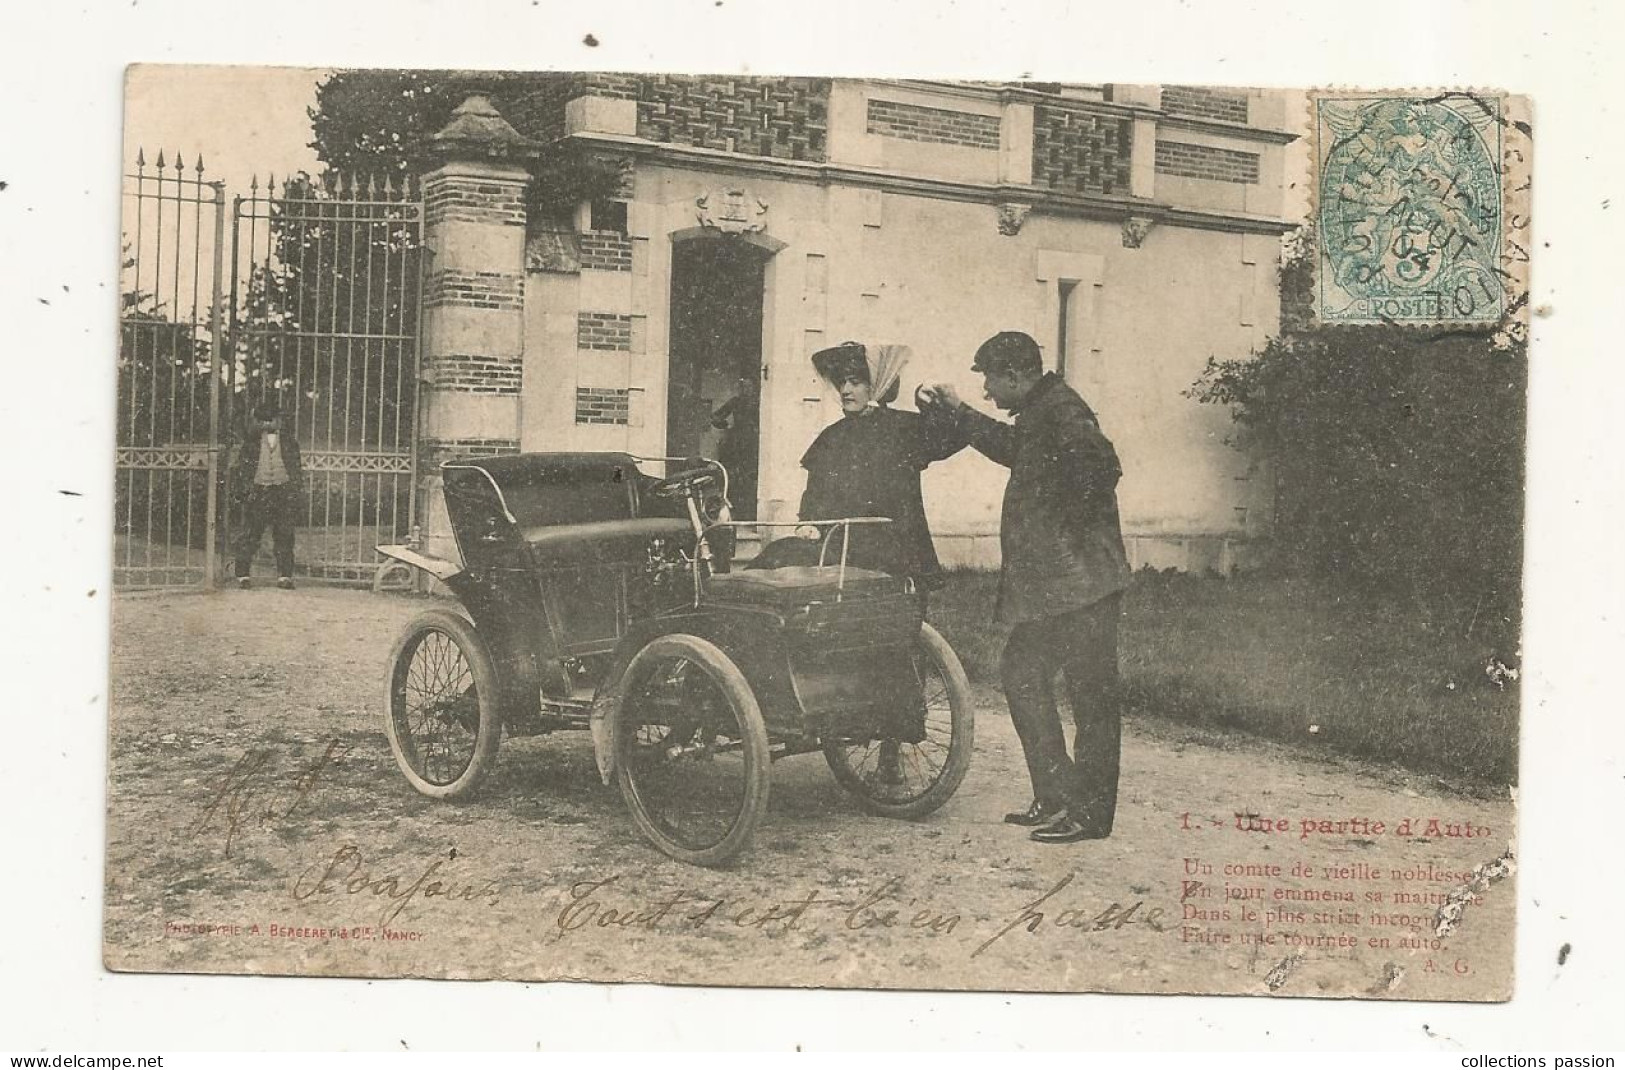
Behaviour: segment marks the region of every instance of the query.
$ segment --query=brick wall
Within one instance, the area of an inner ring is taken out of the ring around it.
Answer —
[[[617,351],[631,351],[631,315],[584,311],[578,314],[578,348],[583,349]]]
[[[588,231],[581,234],[579,239],[580,255],[580,267],[584,269],[629,272],[632,268],[632,241],[627,235],[611,231]]]
[[[1167,114],[1246,124],[1249,120],[1248,93],[1241,91],[1185,86],[1164,86],[1162,93],[1162,108]]]
[[[509,75],[497,92],[498,109],[521,134],[547,143],[563,135],[566,102],[585,95],[637,101],[638,136],[657,142],[695,146],[775,158],[822,161],[825,157],[829,79],[755,78],[600,73],[580,74],[538,73]]]
[[[1033,184],[1064,192],[1122,195],[1129,194],[1133,124],[1127,117],[1072,108],[1040,104],[1034,107]]]
[[[517,453],[521,450],[517,439],[466,438],[450,440],[423,439],[421,447],[420,471],[433,472],[443,463],[450,461],[459,461],[475,457]]]
[[[522,308],[522,276],[496,272],[471,272],[442,268],[431,273],[426,283],[425,302],[430,307],[453,306],[516,311]]]
[[[425,362],[425,373],[433,389],[476,394],[518,395],[522,384],[522,364],[518,358],[481,355],[454,354],[429,358]]]
[[[526,219],[523,188],[516,184],[454,179],[431,182],[424,191],[425,222],[432,226],[447,220],[524,227]]]
[[[649,83],[664,76],[626,74],[600,72],[575,75],[577,91],[575,95],[588,95],[637,100],[646,99],[646,88]]]
[[[552,82],[539,82],[516,88],[511,95],[514,104],[504,113],[523,134],[544,140],[562,133],[563,101],[586,95],[637,100],[637,134],[654,142],[688,145],[773,158],[820,161],[825,158],[829,80],[802,78],[740,78],[664,75],[590,74],[568,76],[564,89]]]
[[[630,390],[622,388],[576,387],[576,424],[629,425],[630,405]]]
[[[1000,142],[1000,117],[870,98],[867,104],[867,133],[915,141],[965,146],[981,149],[998,150]]]
[[[1158,139],[1155,150],[1155,170],[1159,173],[1194,178],[1255,185],[1259,179],[1259,158],[1257,154],[1228,149],[1163,140]]]
[[[752,79],[659,75],[643,77],[638,96],[638,135],[651,140],[775,158],[821,161],[825,158],[829,80],[800,78]]]

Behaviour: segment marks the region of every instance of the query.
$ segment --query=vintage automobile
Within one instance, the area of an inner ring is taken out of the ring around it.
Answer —
[[[963,667],[943,637],[921,618],[921,603],[906,580],[846,565],[845,548],[854,525],[884,521],[858,517],[814,521],[799,533],[812,550],[806,563],[773,568],[733,567],[729,557],[742,526],[728,519],[726,471],[716,462],[640,458],[611,452],[507,455],[442,465],[444,504],[461,562],[433,557],[412,546],[381,546],[379,552],[433,575],[467,611],[433,610],[412,621],[393,648],[386,687],[386,731],[399,767],[418,792],[443,800],[467,797],[492,768],[501,737],[589,727],[602,780],[616,780],[638,829],[671,857],[699,865],[724,865],[746,848],[767,807],[771,762],[792,755],[821,752],[838,782],[875,814],[918,819],[944,804],[963,780],[972,752],[973,706]]]

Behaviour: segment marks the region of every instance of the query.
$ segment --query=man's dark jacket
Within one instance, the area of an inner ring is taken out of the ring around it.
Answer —
[[[262,451],[262,432],[257,425],[251,422],[239,447],[233,475],[233,494],[238,497],[247,496],[253,489]],[[278,434],[278,445],[284,467],[288,474],[288,484],[296,489],[302,486],[303,477],[301,451],[295,435],[284,427]]]
[[[1012,425],[965,407],[958,410],[957,423],[971,444],[990,459],[1011,469],[1003,501],[1001,525],[1002,568],[997,617],[1008,624],[1032,621],[1088,606],[1127,587],[1131,575],[1123,545],[1115,489],[1122,472],[1115,450],[1100,429],[1092,409],[1058,375],[1046,372],[1018,409]]]

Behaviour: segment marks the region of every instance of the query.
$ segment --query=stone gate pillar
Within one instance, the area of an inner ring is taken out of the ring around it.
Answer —
[[[423,294],[422,403],[419,437],[420,515],[426,552],[456,559],[440,491],[439,464],[461,457],[519,451],[522,372],[524,261],[526,222],[525,193],[536,148],[501,117],[485,93],[473,92],[454,112],[449,124],[431,138],[437,165],[422,177],[426,242],[429,254]]]

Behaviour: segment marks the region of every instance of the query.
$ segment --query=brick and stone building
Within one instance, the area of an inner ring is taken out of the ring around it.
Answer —
[[[1268,486],[1226,442],[1228,414],[1186,396],[1209,356],[1243,356],[1277,328],[1280,236],[1291,227],[1283,203],[1286,98],[1273,92],[1165,86],[1052,86],[777,78],[546,74],[511,77],[465,104],[437,140],[444,163],[423,184],[434,264],[425,298],[426,437],[430,459],[501,450],[622,450],[652,456],[715,450],[711,413],[738,388],[758,392],[761,434],[757,500],[741,510],[768,519],[791,519],[802,491],[801,451],[840,409],[807,357],[847,338],[912,346],[901,405],[920,381],[953,380],[968,399],[981,397],[970,354],[992,332],[1020,328],[1038,337],[1048,361],[1095,406],[1126,467],[1119,500],[1136,564],[1229,569],[1269,522]],[[995,563],[1002,473],[970,452],[930,469],[924,493],[945,562]],[[579,205],[570,224],[526,216],[527,162],[543,147],[564,144],[627,163],[618,195]]]

